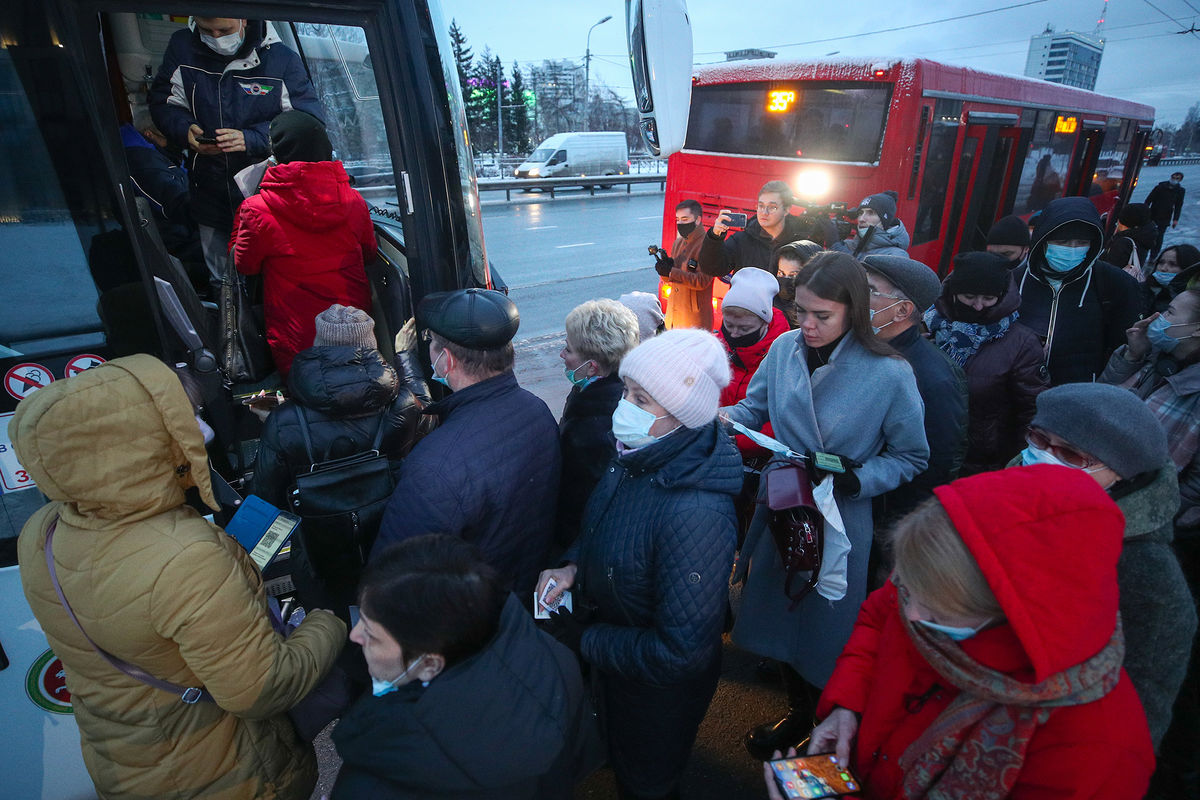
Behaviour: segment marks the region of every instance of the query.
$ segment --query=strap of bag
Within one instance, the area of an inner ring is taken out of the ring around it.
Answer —
[[[379,452],[385,429],[385,424],[387,417],[388,409],[385,407],[381,414],[373,440],[371,449]]]
[[[44,550],[51,581],[62,606],[72,621],[93,649],[117,670],[142,683],[166,692],[178,695],[185,704],[194,704],[201,701],[208,702],[215,702],[210,693],[202,687],[185,687],[156,678],[138,667],[109,653],[97,645],[85,631],[66,598],[57,577],[52,552],[52,543],[58,520],[57,516],[52,522],[47,532]]]
[[[320,463],[315,457],[304,408],[298,405],[297,410],[300,430],[309,464],[310,470]],[[371,450],[379,451],[384,433],[388,409],[386,407],[381,414],[372,442]],[[322,460],[328,461],[328,452]]]

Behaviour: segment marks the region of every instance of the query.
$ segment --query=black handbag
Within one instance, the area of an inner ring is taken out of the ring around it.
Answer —
[[[766,495],[768,510],[768,525],[786,575],[783,589],[786,597],[792,601],[788,611],[794,610],[800,602],[817,584],[822,562],[824,519],[816,505],[808,472],[805,467],[788,460],[776,459],[765,469]],[[794,585],[800,576],[804,576],[803,584],[798,587]]]
[[[227,379],[236,383],[257,382],[270,374],[273,368],[273,362],[263,328],[256,316],[246,286],[244,276],[237,272],[232,257],[226,259],[225,272],[221,280],[218,299],[220,323],[219,349],[220,365]]]
[[[395,480],[389,459],[379,451],[387,420],[387,409],[381,413],[370,450],[337,459],[320,460],[315,456],[304,408],[296,406],[300,429],[310,466],[308,470],[297,475],[289,494],[290,509],[301,518],[300,532],[306,556],[318,578],[332,585],[353,587],[357,582],[375,539],[387,504],[395,487]]]

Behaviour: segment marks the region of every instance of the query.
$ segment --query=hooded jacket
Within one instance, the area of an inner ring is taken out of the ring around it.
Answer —
[[[974,476],[934,490],[1007,616],[1007,622],[985,629],[960,644],[967,655],[980,664],[1026,683],[1040,682],[1095,655],[1111,640],[1118,609],[1117,565],[1125,522],[1118,508],[1090,476],[1064,467],[1039,465]],[[902,754],[957,696],[958,690],[920,655],[905,628],[895,586],[890,582],[867,597],[852,635],[818,704],[818,716],[824,718],[837,706],[861,713],[851,766],[864,785],[863,798],[897,798],[904,774],[898,762]],[[1015,800],[1077,798],[1123,800],[1144,796],[1155,760],[1141,703],[1125,672],[1106,696],[1089,704],[1057,707],[1033,735],[1011,797]]]
[[[1114,233],[1107,247],[1099,258],[1103,261],[1123,269],[1128,265],[1132,266],[1136,250],[1138,270],[1144,278],[1152,271],[1149,264],[1149,256],[1155,246],[1158,229],[1153,220],[1135,228],[1129,228]],[[1141,281],[1138,275],[1133,276]]]
[[[784,216],[784,227],[780,234],[773,238],[762,228],[756,216],[750,218],[745,229],[720,236],[709,230],[702,240],[698,261],[699,271],[713,277],[722,277],[743,267],[757,267],[773,273],[772,256],[775,250],[782,245],[808,238],[813,230],[812,222],[802,222],[799,216],[788,214]]]
[[[311,748],[301,744],[284,712],[311,691],[339,654],[347,632],[341,622],[326,612],[312,612],[286,641],[269,623],[261,575],[240,545],[185,504],[185,490],[194,487],[205,504],[215,507],[202,437],[181,384],[168,367],[146,354],[115,360],[49,386],[21,401],[9,432],[22,463],[51,501],[28,520],[18,540],[20,571],[26,597],[49,642],[64,664],[86,766],[103,798],[308,798],[317,776]],[[60,585],[85,631],[99,646],[156,677],[182,686],[205,686],[216,702],[185,705],[180,698],[124,675],[95,652],[62,608],[50,580],[43,550],[47,528],[58,517],[53,554]]]
[[[908,257],[907,249],[911,243],[910,236],[901,220],[897,219],[891,227],[885,229],[877,227],[870,228],[870,236],[864,244],[858,235],[837,242],[828,249],[835,251],[847,253],[860,260],[871,255],[884,255]]]
[[[728,343],[723,328],[715,332],[730,358],[731,381],[721,392],[719,399],[720,406],[731,406],[745,398],[750,381],[772,345],[777,338],[791,329],[784,312],[775,307],[771,323],[767,327],[764,336],[756,343],[746,347],[736,348]],[[764,449],[754,444],[745,436],[739,435],[734,437],[739,449],[745,456],[759,456],[767,454]],[[774,433],[769,422],[762,427],[762,432],[769,436]]]
[[[176,31],[169,40],[161,65],[146,98],[156,127],[177,147],[186,147],[189,127],[197,124],[210,136],[218,128],[238,129],[244,133],[246,151],[212,156],[191,154],[187,163],[191,194],[191,211],[198,223],[227,231],[242,197],[233,179],[238,172],[270,155],[269,123],[275,116],[293,109],[305,111],[324,121],[324,112],[298,54],[283,45],[274,30],[262,20],[247,20],[244,43],[233,57],[220,56],[203,43],[194,26]]]
[[[415,681],[379,698],[365,694],[338,723],[332,736],[343,763],[332,793],[333,800],[423,800],[434,797],[446,800],[514,800],[567,799],[588,766],[587,755],[598,741],[576,658],[565,648],[537,629],[522,603],[511,595],[502,613],[499,630],[483,650],[434,678],[426,689]]]
[[[264,311],[268,341],[279,373],[286,378],[294,354],[311,346],[315,336],[315,317],[334,303],[371,309],[371,293],[364,266],[376,258],[377,246],[371,219],[364,200],[351,186],[341,162],[292,162],[268,167],[258,194],[247,199],[237,212],[232,239],[232,252],[238,271],[246,275],[264,274]]]
[[[1173,250],[1182,270],[1173,277],[1166,286],[1161,286],[1153,277],[1154,263],[1146,265],[1146,279],[1141,288],[1143,293],[1144,313],[1148,315],[1152,313],[1165,311],[1173,299],[1188,288],[1200,275],[1200,252],[1194,246],[1186,244],[1176,244],[1165,247],[1158,254],[1159,259],[1165,251]]]
[[[697,429],[680,428],[654,444],[624,453],[610,465],[589,500],[579,541],[565,558],[578,564],[576,584],[584,600],[597,607],[597,622],[585,630],[580,644],[584,659],[602,671],[628,680],[660,686],[681,683],[699,676],[711,665],[721,645],[729,574],[736,544],[737,520],[732,500],[742,489],[742,463],[736,449],[716,421]]]
[[[1068,197],[1052,201],[1040,214],[1032,239],[1033,243],[1026,263],[1015,271],[1015,278],[1021,298],[1021,321],[1035,333],[1043,344],[1051,385],[1096,380],[1114,349],[1125,342],[1125,332],[1141,315],[1141,299],[1136,280],[1120,269],[1098,259],[1103,239],[1101,224],[1097,210],[1085,197]],[[1055,230],[1070,222],[1083,222],[1095,229],[1090,250],[1084,260],[1073,270],[1058,277],[1048,270],[1045,257],[1046,245]],[[1048,275],[1062,281],[1057,289],[1048,281]]]

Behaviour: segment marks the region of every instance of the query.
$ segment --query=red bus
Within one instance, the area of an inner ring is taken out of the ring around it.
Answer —
[[[1130,197],[1153,124],[1153,107],[1045,81],[992,73],[920,59],[880,61],[797,62],[762,60],[704,66],[694,72],[688,132],[683,150],[669,157],[662,238],[668,249],[675,238],[674,208],[681,200],[696,199],[704,208],[704,224],[709,227],[722,207],[754,216],[759,188],[770,179],[786,179],[797,197],[793,214],[842,201],[853,210],[865,196],[890,189],[898,193],[898,214],[911,235],[910,255],[945,276],[954,253],[983,248],[991,223],[1008,214],[1030,215],[1058,196],[1090,196],[1103,214]],[[716,282],[715,295],[723,295],[723,283]]]

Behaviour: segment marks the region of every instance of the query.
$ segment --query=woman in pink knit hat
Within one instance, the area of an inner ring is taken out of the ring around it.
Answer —
[[[553,608],[565,589],[572,589],[573,612],[559,608],[545,628],[587,662],[599,679],[599,706],[621,798],[677,797],[680,778],[719,676],[722,631],[737,528],[733,499],[742,487],[742,468],[739,453],[716,419],[720,394],[731,378],[725,350],[711,333],[693,329],[674,329],[646,341],[625,356],[619,370],[625,390],[612,419],[618,451],[587,503],[580,538],[567,554],[565,566],[541,573],[537,593]]]

